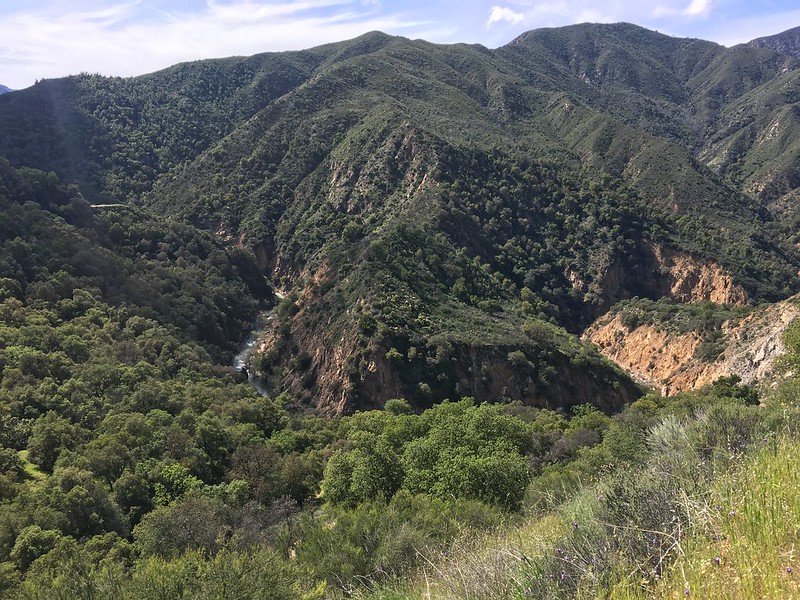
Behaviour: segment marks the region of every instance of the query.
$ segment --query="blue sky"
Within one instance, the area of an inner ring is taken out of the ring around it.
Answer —
[[[800,2],[793,0],[323,0],[126,0],[101,2],[97,0],[0,0],[0,83],[19,89],[32,84],[35,80],[86,71],[112,75],[133,75],[149,72],[181,61],[270,51],[300,49],[327,42],[348,39],[372,30],[445,43],[461,41],[498,47],[528,29],[584,22],[630,21],[672,35],[698,37],[730,45],[800,25]]]

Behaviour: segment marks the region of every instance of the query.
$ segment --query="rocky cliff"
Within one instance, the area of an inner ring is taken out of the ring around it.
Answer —
[[[800,315],[798,296],[784,301],[755,309],[746,316],[733,318],[722,323],[718,335],[719,355],[704,356],[700,353],[704,340],[703,334],[697,331],[677,332],[658,324],[647,323],[631,327],[625,324],[623,313],[612,313],[600,319],[586,331],[584,338],[596,344],[603,355],[617,363],[640,381],[659,390],[666,395],[699,388],[722,376],[737,375],[746,383],[768,380],[773,374],[773,360],[784,352],[780,336],[790,323]]]
[[[341,276],[324,264],[313,271],[294,276],[285,271],[296,284],[295,293],[280,318],[272,320],[260,338],[259,353],[263,358],[262,375],[273,382],[273,389],[289,391],[293,397],[321,413],[333,415],[382,406],[386,400],[403,396],[422,408],[439,399],[466,396],[495,401],[518,401],[528,405],[566,408],[574,404],[591,403],[611,412],[639,396],[639,389],[619,371],[567,337],[564,331],[541,323],[523,334],[523,321],[507,313],[488,318],[474,312],[462,314],[455,325],[442,326],[438,319],[431,319],[425,336],[361,330],[360,305],[333,311],[336,302],[347,302],[337,284]],[[608,266],[599,281],[605,306],[639,294],[683,303],[704,302],[743,306],[747,299],[745,292],[718,264],[648,241],[641,241],[636,264],[616,262]],[[714,371],[684,373],[704,340],[694,332],[679,337],[653,327],[626,330],[619,316],[598,320],[587,337],[609,358],[642,382],[662,387],[666,381],[676,389],[686,389],[688,379],[699,385],[714,375]],[[583,280],[567,275],[575,289],[585,288]],[[344,314],[343,323],[330,319],[333,314]],[[466,337],[452,328],[475,333]]]
[[[696,257],[686,252],[679,251],[645,239],[638,244],[637,252],[631,260],[624,261],[616,260],[600,268],[599,285],[602,301],[598,306],[599,311],[604,313],[621,300],[636,296],[652,298],[670,298],[678,302],[694,302],[709,301],[720,304],[742,305],[747,301],[747,294],[741,286],[735,283],[733,277],[713,261]],[[574,289],[584,292],[591,291],[591,287],[572,274],[566,273]]]

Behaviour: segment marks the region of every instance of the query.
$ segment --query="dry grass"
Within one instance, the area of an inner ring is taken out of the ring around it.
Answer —
[[[482,536],[470,536],[458,540],[445,552],[420,556],[423,567],[408,581],[374,589],[357,596],[363,600],[392,600],[406,598],[441,600],[457,598],[467,600],[491,600],[517,597],[524,583],[523,572],[526,564],[551,552],[556,540],[567,530],[568,524],[561,515],[548,515],[543,517],[532,519],[510,531],[499,532]]]

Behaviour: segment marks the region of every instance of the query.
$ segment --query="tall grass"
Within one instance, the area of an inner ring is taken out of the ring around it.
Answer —
[[[800,465],[800,442],[785,438],[760,449],[745,460],[739,468],[718,480],[712,489],[707,510],[697,516],[704,520],[703,526],[683,542],[680,554],[663,579],[653,590],[637,589],[636,582],[622,580],[610,589],[609,597],[628,600],[652,597],[667,598],[679,596],[708,599],[781,599],[800,598]]]
[[[396,600],[410,598],[441,599],[489,600],[517,597],[524,584],[522,568],[533,560],[550,555],[557,541],[564,533],[568,526],[562,515],[552,514],[531,519],[515,528],[481,536],[465,536],[455,541],[447,551],[421,556],[423,567],[410,579],[374,587],[356,595],[362,600]]]
[[[621,600],[641,600],[647,598],[764,599],[800,598],[800,509],[800,446],[795,419],[762,408],[726,406],[706,409],[687,418],[667,416],[647,432],[648,458],[636,467],[618,469],[593,484],[582,485],[576,493],[554,509],[504,533],[458,541],[448,552],[424,557],[422,570],[410,579],[365,591],[359,597],[386,600],[411,598],[488,600],[498,598],[611,598]]]

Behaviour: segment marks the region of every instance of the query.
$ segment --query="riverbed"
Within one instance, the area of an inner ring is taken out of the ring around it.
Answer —
[[[252,361],[258,349],[259,341],[264,330],[269,323],[277,317],[276,312],[278,303],[285,298],[285,294],[275,290],[276,304],[272,309],[265,311],[258,316],[254,327],[244,342],[240,350],[235,356],[232,362],[232,366],[239,372],[244,371],[247,375],[248,382],[252,384],[261,395],[268,395],[268,391],[264,385],[260,374]]]

